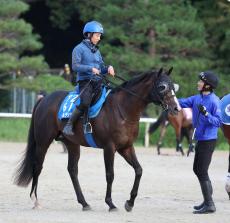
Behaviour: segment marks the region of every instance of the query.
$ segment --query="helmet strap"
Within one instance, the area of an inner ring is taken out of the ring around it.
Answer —
[[[213,88],[208,84],[204,83],[204,85],[201,91],[202,92],[208,92],[206,91],[211,92],[213,91]]]

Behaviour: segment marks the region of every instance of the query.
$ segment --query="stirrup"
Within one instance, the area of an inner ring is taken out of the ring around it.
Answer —
[[[63,131],[63,133],[67,135],[74,135],[73,128],[72,130],[72,126],[69,122],[69,125],[68,123],[64,126]]]
[[[88,123],[84,124],[84,134],[92,133],[92,126],[90,122],[86,122]]]

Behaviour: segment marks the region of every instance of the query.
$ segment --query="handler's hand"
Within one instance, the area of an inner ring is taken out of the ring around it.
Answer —
[[[109,66],[108,69],[108,74],[112,75],[110,76],[115,76],[115,74],[113,66]]]
[[[200,104],[199,103],[198,108],[201,114],[205,115],[206,117],[208,114],[206,107]]]
[[[97,75],[101,74],[100,73],[100,71],[96,68],[92,68],[92,72]]]

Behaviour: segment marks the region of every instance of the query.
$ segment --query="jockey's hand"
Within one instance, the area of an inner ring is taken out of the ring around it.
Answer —
[[[198,108],[201,114],[207,116],[208,114],[206,107],[200,104],[199,103]]]
[[[92,73],[98,75],[100,74],[100,71],[96,68],[92,68]]]
[[[108,69],[108,74],[112,75],[110,76],[115,76],[115,74],[113,66],[109,66]]]

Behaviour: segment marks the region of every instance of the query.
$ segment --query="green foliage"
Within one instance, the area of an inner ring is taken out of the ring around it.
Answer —
[[[77,16],[81,18],[84,23],[93,20],[97,20],[101,22],[105,29],[105,34],[101,46],[101,50],[106,62],[114,65],[117,73],[126,77],[130,74],[153,68],[158,68],[164,66],[165,68],[174,67],[173,78],[180,86],[179,97],[185,97],[197,93],[196,88],[197,76],[200,71],[212,69],[218,73],[221,79],[220,86],[217,90],[218,95],[222,95],[230,91],[230,87],[227,81],[230,66],[227,58],[229,54],[229,26],[230,28],[229,19],[230,4],[225,0],[198,1],[190,0],[149,0],[145,1],[141,0],[112,0],[90,1],[74,0],[69,2],[69,4],[64,4],[64,1],[47,0],[47,5],[51,7],[52,20],[55,25],[61,28],[66,28],[71,20]]]
[[[173,66],[174,70],[173,78],[179,83],[183,83],[183,96],[191,95],[194,91],[190,84],[196,85],[197,75],[201,70],[207,69],[211,63],[209,59],[209,52],[205,38],[205,30],[203,24],[197,17],[197,12],[195,8],[191,6],[190,2],[178,0],[173,1],[165,0],[152,0],[144,1],[140,0],[124,1],[114,0],[104,1],[85,1],[77,0],[71,1],[71,11],[69,6],[59,7],[57,1],[52,0],[48,0],[48,4],[52,7],[52,16],[56,17],[56,26],[59,17],[62,15],[61,10],[71,17],[73,14],[73,7],[79,14],[81,19],[85,22],[92,20],[97,20],[101,22],[105,29],[105,34],[101,46],[101,50],[107,64],[113,64],[118,74],[125,76],[154,68],[159,68],[162,66],[166,68]],[[64,21],[70,20],[64,16]]]
[[[60,1],[52,0],[46,0],[46,3],[47,5],[51,10],[50,20],[52,21],[53,25],[64,30],[65,29],[69,27],[69,24],[71,20],[71,16],[72,17],[76,16],[76,14],[78,6],[76,1],[68,1],[67,5],[66,2],[66,0],[58,0]],[[84,2],[87,4],[87,1],[81,1]]]
[[[212,62],[210,68],[214,70],[219,74],[221,81],[220,86],[216,91],[221,95],[225,94],[230,92],[229,80],[230,66],[230,61],[228,58],[230,54],[230,2],[226,0],[212,0],[206,1],[202,1],[194,0],[193,3],[194,7],[197,7],[198,15],[203,22],[205,26],[206,36],[206,40],[208,44],[210,51],[210,55]]]
[[[28,132],[30,124],[30,119],[26,119],[10,118],[0,118],[0,130],[1,128],[0,136],[0,140],[3,141],[4,141],[25,142],[27,139]]]
[[[31,25],[27,23],[22,19],[19,18],[21,14],[28,10],[29,6],[25,2],[17,0],[0,0],[0,53],[0,73],[4,73],[13,72],[20,69],[23,71],[23,74],[34,75],[39,73],[43,70],[48,68],[48,65],[44,62],[44,58],[41,56],[32,56],[28,57],[25,53],[30,53],[41,48],[42,44],[37,40],[39,40],[39,36],[32,33],[33,29]]]
[[[70,82],[67,81],[62,78],[62,77],[54,75],[44,74],[46,75],[39,75],[34,78],[30,76],[31,77],[23,77],[17,78],[14,82],[10,82],[8,86],[9,88],[14,87],[22,88],[34,91],[44,90],[50,93],[54,91],[61,90],[73,90],[73,87]]]

